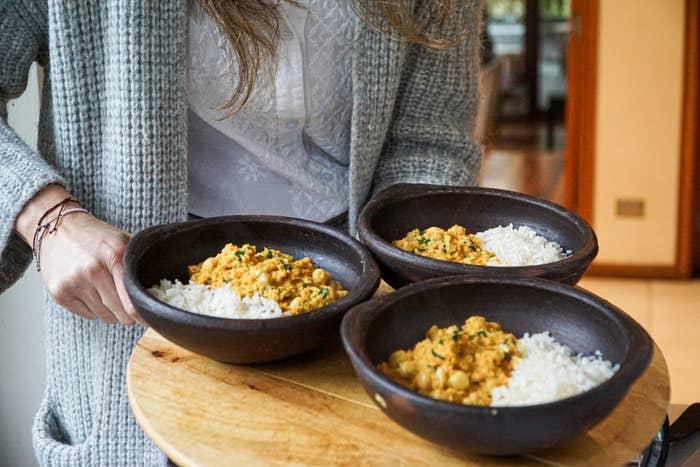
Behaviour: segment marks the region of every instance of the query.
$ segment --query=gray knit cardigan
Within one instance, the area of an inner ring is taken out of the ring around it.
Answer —
[[[31,261],[30,250],[13,231],[14,220],[28,200],[49,183],[63,184],[99,218],[133,233],[154,224],[185,220],[187,207],[185,69],[187,0],[50,0],[0,0],[0,293],[16,281]],[[480,12],[478,1],[459,1],[463,21],[469,26],[466,39],[450,51],[438,53],[386,39],[357,21],[353,41],[353,105],[349,176],[349,211],[351,226],[371,191],[398,182],[431,182],[445,184],[472,184],[479,171],[480,153],[471,136],[477,107],[477,49]],[[164,456],[144,435],[130,413],[124,378],[127,360],[144,329],[84,320],[60,308],[46,295],[47,392],[33,426],[34,445],[40,464],[56,466],[163,465]],[[33,152],[7,125],[7,101],[23,93],[30,66],[36,60],[47,70],[43,91],[38,150]]]

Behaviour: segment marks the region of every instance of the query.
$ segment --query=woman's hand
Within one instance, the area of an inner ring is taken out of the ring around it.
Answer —
[[[46,235],[41,246],[41,273],[44,283],[56,302],[73,313],[88,319],[99,319],[110,324],[118,322],[131,326],[135,321],[145,324],[134,308],[126,292],[123,281],[123,254],[130,235],[86,213],[72,213],[63,218],[57,231]],[[28,241],[33,235],[33,230],[30,226],[36,227],[36,221],[46,209],[67,196],[64,189],[52,185],[41,192],[27,204],[14,225],[18,233]]]
[[[43,280],[56,303],[76,314],[89,319],[97,318],[111,324],[118,322],[129,325],[141,320],[128,297],[123,281],[123,269],[122,264],[123,254],[130,236],[126,233],[85,213],[74,213],[61,220],[59,231],[45,237],[41,251],[41,273]]]

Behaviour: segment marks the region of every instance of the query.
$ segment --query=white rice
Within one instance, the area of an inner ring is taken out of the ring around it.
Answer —
[[[231,287],[223,287],[210,289],[206,286],[191,282],[184,284],[176,279],[174,283],[164,279],[159,285],[149,288],[148,292],[156,298],[172,306],[188,311],[204,315],[226,318],[243,319],[254,319],[275,318],[290,315],[290,313],[282,311],[276,301],[268,299],[256,294],[252,297],[246,297],[242,299]]]
[[[599,350],[592,356],[575,355],[570,348],[557,342],[548,332],[530,335],[526,333],[518,342],[518,350],[524,355],[515,366],[507,384],[491,389],[492,406],[515,406],[540,404],[555,401],[576,395],[594,387],[609,379],[618,370],[619,365],[603,359]]]
[[[475,234],[482,241],[482,249],[495,253],[496,257],[488,262],[487,266],[525,266],[549,263],[557,261],[570,255],[571,251],[564,252],[561,246],[555,242],[550,241],[539,235],[531,228],[527,226],[521,226],[516,229],[510,224],[506,227],[500,226]]]

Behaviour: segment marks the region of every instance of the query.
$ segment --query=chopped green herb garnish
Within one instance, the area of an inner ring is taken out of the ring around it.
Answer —
[[[266,257],[267,259],[271,259],[273,256],[273,254],[271,250],[268,250]]]
[[[433,349],[431,349],[432,354],[436,357],[444,360],[446,358],[440,354]]]
[[[322,287],[319,292],[322,298],[324,299],[326,298],[328,293],[328,289],[324,287]]]
[[[419,238],[418,241],[419,244],[423,245],[427,245],[432,240],[425,238]]]
[[[245,255],[245,251],[241,250],[239,250],[234,253],[235,255],[238,259],[240,262],[242,259],[242,255],[243,257]]]
[[[419,229],[419,235],[421,235],[421,236],[425,234],[425,230],[421,229],[420,231]]]
[[[462,335],[462,331],[458,329],[453,333],[451,337],[453,341],[457,341],[460,335]]]
[[[510,361],[512,359],[512,355],[508,352],[505,352],[504,354],[503,361]]]
[[[477,337],[487,337],[488,335],[487,331],[486,330],[482,328],[474,334],[470,336],[473,339]]]
[[[429,364],[426,366],[434,371],[436,371],[437,368],[434,366],[430,364]]]
[[[444,341],[445,340],[441,339],[437,342],[439,342],[439,344],[444,345]]]

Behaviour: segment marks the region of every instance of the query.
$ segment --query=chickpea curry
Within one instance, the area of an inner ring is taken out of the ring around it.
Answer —
[[[466,229],[460,225],[455,225],[446,230],[439,227],[432,227],[425,229],[415,229],[409,232],[401,239],[393,241],[393,245],[406,251],[431,258],[473,265],[486,265],[496,254],[482,249],[481,241],[476,235],[467,233]]]
[[[298,314],[324,306],[348,294],[340,283],[332,279],[327,271],[316,267],[311,259],[307,257],[296,260],[291,256],[274,249],[265,248],[259,253],[254,245],[247,244],[239,246],[228,243],[217,256],[208,258],[201,263],[188,266],[191,281],[212,288],[228,286],[234,289],[241,297],[252,296],[256,293],[263,297],[277,301],[282,311]]]
[[[521,355],[517,349],[517,338],[512,334],[503,331],[498,323],[486,321],[484,317],[472,316],[461,326],[453,325],[446,328],[439,328],[433,325],[428,331],[425,339],[416,344],[413,349],[393,351],[387,362],[383,362],[378,365],[379,370],[388,377],[409,388],[436,399],[463,404],[485,406],[491,404],[491,389],[506,384],[515,364]]]

